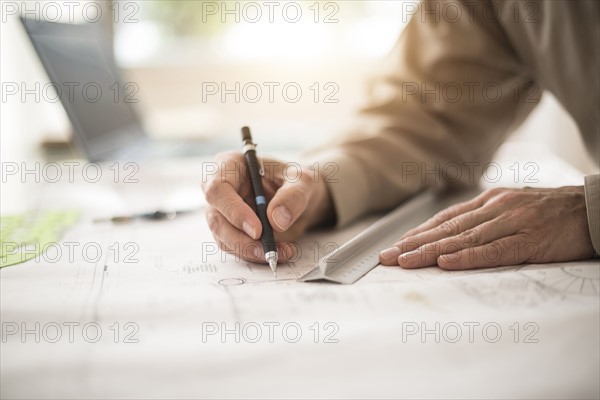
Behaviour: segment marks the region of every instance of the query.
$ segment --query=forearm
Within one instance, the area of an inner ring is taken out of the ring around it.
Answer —
[[[335,205],[339,226],[367,212],[388,209],[425,187],[433,187],[440,190],[450,185],[472,185],[477,183],[485,167],[503,140],[527,115],[536,103],[514,102],[531,80],[526,70],[515,57],[499,27],[484,21],[463,19],[456,23],[410,21],[392,53],[390,70],[380,76],[372,90],[373,96],[358,118],[352,132],[311,153],[308,157],[319,162],[321,166],[334,165],[337,170],[333,180],[327,183]],[[498,98],[491,98],[483,87],[496,87],[502,95]],[[458,87],[462,92],[450,99],[443,87]]]

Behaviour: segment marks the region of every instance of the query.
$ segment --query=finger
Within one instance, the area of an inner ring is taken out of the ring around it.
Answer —
[[[438,260],[441,255],[455,253],[462,250],[483,245],[515,233],[515,227],[507,223],[501,223],[496,219],[482,224],[474,228],[464,231],[457,235],[449,238],[445,238],[435,242],[426,244],[411,252],[400,255],[397,260],[399,266],[403,268],[419,268],[436,265]]]
[[[245,185],[249,190],[249,185],[247,185],[247,170],[243,154],[236,152],[231,152],[227,153],[221,153],[216,156],[213,162],[209,163],[211,168],[207,167],[202,182],[202,189],[206,192],[208,187],[214,181],[222,183],[228,183],[240,192]]]
[[[477,210],[465,213],[446,221],[431,229],[412,236],[407,237],[395,244],[403,253],[409,251],[413,250],[425,244],[434,242],[457,235],[482,224],[493,218],[492,214],[488,211],[477,209]]]
[[[222,250],[235,255],[249,261],[261,263],[266,263],[265,254],[261,242],[257,240],[253,240],[230,224],[214,207],[208,214],[207,218],[216,242]],[[279,261],[285,262],[295,258],[297,254],[297,247],[285,242],[276,243]]]
[[[480,194],[472,200],[454,205],[441,211],[425,222],[417,227],[406,232],[400,239],[403,239],[407,237],[413,236],[431,229],[462,214],[478,209],[483,205],[485,200]]]
[[[531,241],[529,236],[524,234],[515,234],[517,235],[508,236],[483,245],[460,250],[454,253],[447,254],[440,256],[437,262],[440,268],[451,270],[458,270],[495,267],[502,266],[517,265],[527,261],[537,251],[537,245]]]
[[[456,236],[461,233],[471,229],[486,222],[490,219],[489,213],[478,210],[463,214],[444,222],[437,226],[431,229],[412,236],[406,236],[389,248],[380,252],[380,262],[384,265],[398,265],[398,257],[402,254],[412,253],[421,247],[429,243],[435,243],[443,239]],[[413,253],[411,257],[417,257]]]
[[[212,233],[217,243],[222,243],[222,247],[228,252],[232,253],[246,260],[257,262],[264,262],[264,255],[261,243],[257,240],[252,239],[247,235],[235,227],[215,208],[211,208],[207,213],[207,220]]]
[[[245,232],[251,239],[258,239],[262,231],[262,226],[256,214],[248,204],[244,202],[242,198],[232,185],[227,182],[222,182],[218,179],[214,179],[208,183],[205,192],[207,202],[232,224],[236,228]]]
[[[308,174],[303,173],[298,181],[294,182],[289,181],[285,181],[275,194],[268,205],[267,212],[270,222],[274,230],[278,232],[285,232],[303,213],[306,209],[313,190],[313,186],[309,181]]]

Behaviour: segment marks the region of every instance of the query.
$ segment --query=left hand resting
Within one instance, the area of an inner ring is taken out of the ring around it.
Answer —
[[[417,268],[437,265],[444,269],[455,270],[513,265],[524,263],[543,263],[580,260],[592,257],[595,253],[591,240],[588,225],[583,186],[552,189],[526,188],[522,189],[509,189],[501,188],[489,190],[469,201],[455,205],[442,211],[426,222],[404,234],[394,246],[380,253],[380,264],[391,266],[398,265],[404,268]]]

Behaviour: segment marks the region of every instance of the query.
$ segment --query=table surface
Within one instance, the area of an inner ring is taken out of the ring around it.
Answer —
[[[28,176],[4,183],[2,214],[34,209],[80,209],[80,220],[55,247],[36,259],[0,270],[0,315],[2,323],[1,398],[212,397],[356,397],[598,398],[600,394],[600,265],[597,260],[572,263],[521,266],[449,273],[435,268],[408,271],[378,266],[354,285],[296,282],[297,278],[314,266],[318,259],[377,219],[371,216],[343,230],[313,232],[300,241],[301,257],[280,267],[277,279],[266,267],[223,255],[216,248],[201,211],[204,201],[198,185],[206,159],[134,166],[102,164],[103,177],[91,183],[83,162],[76,166],[72,183],[65,174],[59,182],[32,182]],[[556,186],[582,183],[582,175],[562,161],[545,157],[542,151],[505,146],[497,158],[503,177],[486,181],[483,186]],[[138,222],[125,225],[93,224],[93,218],[166,207],[199,208],[197,212],[164,222]]]

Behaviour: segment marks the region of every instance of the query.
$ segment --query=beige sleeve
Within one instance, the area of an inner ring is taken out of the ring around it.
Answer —
[[[588,222],[590,234],[593,246],[597,254],[600,254],[600,174],[590,175],[585,177],[585,185],[584,185]]]
[[[342,225],[368,212],[390,209],[426,186],[441,189],[451,185],[473,185],[477,183],[484,167],[508,133],[521,123],[537,102],[529,102],[525,93],[532,80],[531,75],[518,59],[499,24],[487,22],[475,15],[469,19],[466,8],[460,21],[450,22],[442,20],[436,24],[431,17],[424,22],[414,16],[401,35],[391,55],[386,71],[374,82],[368,104],[360,113],[351,131],[323,147],[307,154],[307,160],[319,162],[335,205],[338,225]]]

